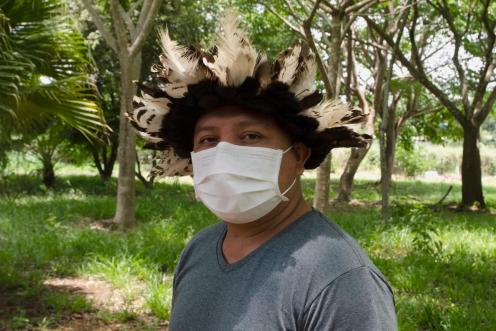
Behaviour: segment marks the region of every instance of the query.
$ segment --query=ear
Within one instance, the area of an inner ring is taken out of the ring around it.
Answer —
[[[301,142],[297,142],[293,144],[293,149],[296,159],[296,166],[298,175],[302,175],[304,171],[304,166],[311,154],[311,149],[302,143]]]

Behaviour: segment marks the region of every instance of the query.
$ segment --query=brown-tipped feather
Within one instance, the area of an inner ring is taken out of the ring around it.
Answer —
[[[139,88],[140,90],[154,98],[161,98],[168,97],[168,96],[165,92],[161,90],[157,87],[153,86],[149,86],[139,81],[133,81]]]
[[[312,150],[311,156],[305,164],[305,169],[313,169],[319,166],[331,149],[343,147],[354,147],[361,148],[365,147],[372,142],[372,137],[367,134],[360,134],[347,127],[336,127],[323,130],[317,134],[311,146]]]
[[[159,141],[161,142],[150,142],[143,145],[144,150],[145,149],[156,150],[164,150],[171,147],[170,146],[170,145],[164,141]]]
[[[365,122],[367,118],[367,114],[364,114],[360,108],[353,108],[350,113],[345,116],[341,119],[342,122],[346,124],[357,124]]]
[[[272,64],[270,61],[266,60],[262,62],[261,62],[256,69],[255,73],[255,77],[258,81],[261,89],[264,89],[271,83],[272,79]]]
[[[307,109],[315,106],[321,102],[323,98],[323,95],[318,91],[316,91],[301,100],[300,103],[302,110],[306,110]]]

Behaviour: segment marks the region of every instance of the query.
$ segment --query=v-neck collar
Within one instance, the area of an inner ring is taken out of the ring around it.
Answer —
[[[225,258],[222,251],[222,245],[224,240],[227,233],[227,227],[225,223],[223,223],[222,230],[218,238],[216,248],[217,261],[220,268],[223,272],[227,273],[241,267],[250,261],[262,251],[264,251],[271,246],[281,237],[291,229],[317,211],[313,207],[311,210],[305,213],[274,236],[262,244],[246,256],[241,259],[237,261],[232,263],[228,263]]]

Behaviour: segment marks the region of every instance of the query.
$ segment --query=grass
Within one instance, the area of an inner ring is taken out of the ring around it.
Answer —
[[[160,321],[168,319],[171,295],[172,272],[183,247],[193,235],[216,220],[202,205],[195,201],[191,185],[158,183],[150,192],[138,184],[136,214],[140,224],[132,232],[124,233],[106,228],[104,220],[112,218],[114,210],[116,185],[114,180],[104,183],[92,176],[61,176],[54,191],[46,190],[36,178],[27,175],[5,178],[0,185],[0,294],[9,300],[0,301],[0,329],[53,328],[66,322],[68,316],[75,314],[93,314],[103,323],[134,323],[138,329],[157,329],[158,324],[139,317],[149,313]],[[390,281],[395,292],[400,330],[496,330],[496,215],[487,213],[456,213],[445,209],[433,211],[421,205],[436,202],[447,190],[450,184],[413,181],[396,182],[393,191],[395,204],[393,220],[386,226],[380,219],[377,204],[379,193],[371,181],[356,181],[354,195],[362,204],[332,208],[327,214],[357,239]],[[98,311],[87,299],[76,293],[54,291],[43,284],[49,277],[93,277],[104,280],[123,294],[124,306],[120,312]],[[496,187],[485,186],[485,195],[489,206],[496,209]],[[313,181],[306,178],[303,183],[305,197],[311,200]],[[458,201],[461,188],[455,184],[447,203]],[[436,248],[434,242],[439,242],[441,246]]]

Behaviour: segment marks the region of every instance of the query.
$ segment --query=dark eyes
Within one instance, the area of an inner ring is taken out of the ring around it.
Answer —
[[[214,137],[210,137],[206,136],[208,137],[204,137],[199,140],[199,143],[202,144],[211,144],[217,142],[217,139]]]
[[[247,143],[251,143],[259,141],[259,140],[264,137],[260,134],[255,132],[245,132],[247,133],[242,133],[239,137],[240,141],[243,142]],[[215,144],[219,141],[218,137],[214,136],[204,136],[198,140],[199,145],[210,145]]]
[[[254,141],[259,139],[263,137],[260,134],[256,133],[246,133],[241,136],[241,139],[245,141]]]

